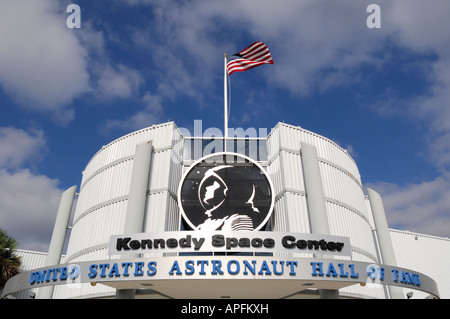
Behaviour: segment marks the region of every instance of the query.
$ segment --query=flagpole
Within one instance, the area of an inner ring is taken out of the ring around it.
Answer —
[[[224,55],[224,151],[226,152],[227,147],[226,147],[228,135],[228,113],[227,86],[227,63],[226,52]]]

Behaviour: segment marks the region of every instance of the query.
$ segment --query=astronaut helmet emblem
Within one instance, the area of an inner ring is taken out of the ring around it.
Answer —
[[[233,166],[227,165],[221,165],[210,169],[206,171],[203,178],[199,184],[198,193],[199,200],[201,204],[206,211],[207,215],[210,215],[211,212],[219,207],[223,204],[226,199],[228,188],[226,182],[215,172]]]
[[[180,184],[178,192],[179,207],[182,215],[184,224],[187,229],[212,231],[213,230],[260,230],[265,227],[273,210],[274,196],[271,182],[265,171],[258,163],[243,155],[234,153],[218,153],[204,157],[199,160],[186,171]]]

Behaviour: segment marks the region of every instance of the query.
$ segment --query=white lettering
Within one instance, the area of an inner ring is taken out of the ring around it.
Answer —
[[[81,28],[81,10],[79,5],[74,4],[70,4],[67,8],[66,13],[71,13],[68,17],[66,21],[66,23],[67,27],[71,29],[76,28]]]
[[[268,304],[247,304],[243,303],[239,304],[238,303],[234,304],[227,304],[227,306],[225,310],[225,313],[230,313],[235,314],[239,313],[241,314],[245,313],[246,314],[256,314],[269,313],[269,308]]]
[[[372,29],[375,28],[381,28],[381,9],[379,5],[375,4],[370,4],[367,8],[366,13],[371,13],[368,17],[366,23],[368,28]]]
[[[215,306],[200,306],[192,305],[189,302],[187,306],[182,306],[181,313],[184,314],[207,314],[210,316],[212,316],[214,314]]]

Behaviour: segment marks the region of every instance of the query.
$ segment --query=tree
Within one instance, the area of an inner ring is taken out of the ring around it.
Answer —
[[[7,234],[4,230],[0,229],[0,291],[3,289],[7,281],[12,277],[18,274],[20,271],[21,262],[20,257],[16,256],[15,251],[17,244],[17,242]]]

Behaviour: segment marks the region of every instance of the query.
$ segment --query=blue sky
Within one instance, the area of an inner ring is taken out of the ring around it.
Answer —
[[[203,129],[211,127],[223,128],[223,53],[230,55],[258,40],[268,45],[275,63],[231,75],[231,107],[230,127],[255,128],[271,128],[281,121],[302,127],[331,139],[347,149],[357,162],[364,183],[382,194],[390,227],[444,237],[450,236],[450,82],[449,1],[445,0],[408,0],[374,1],[335,0],[317,1],[289,0],[179,1],[119,0],[112,1],[0,0],[0,226],[19,241],[21,249],[47,250],[60,196],[63,190],[80,183],[82,171],[90,159],[102,146],[127,133],[154,124],[173,121],[180,127],[192,128],[195,120],[202,120]],[[81,12],[81,28],[68,28],[66,8],[72,3],[79,5]],[[381,28],[368,28],[366,21],[370,14],[365,11],[370,3],[378,4],[381,10]]]

